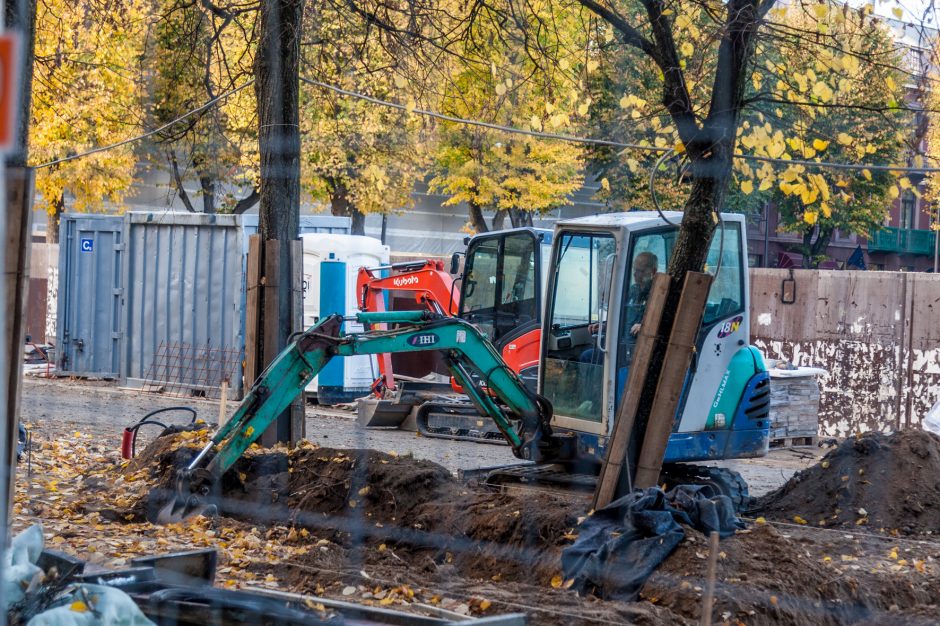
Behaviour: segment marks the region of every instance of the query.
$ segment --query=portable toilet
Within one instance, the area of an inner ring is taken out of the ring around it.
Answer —
[[[362,267],[389,265],[390,257],[389,247],[372,237],[329,233],[301,234],[303,245],[303,320],[305,328],[316,324],[322,315],[337,313],[351,316],[359,310],[356,282],[358,270]],[[310,384],[306,391],[315,395],[321,404],[347,403],[369,393],[372,384],[379,374],[376,356],[361,355],[331,361]],[[362,325],[354,322],[345,322],[343,329],[348,333],[363,331]]]

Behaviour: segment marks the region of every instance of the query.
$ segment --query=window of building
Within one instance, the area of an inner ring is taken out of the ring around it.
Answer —
[[[912,229],[916,228],[916,210],[917,202],[912,190],[905,190],[901,198],[900,213],[900,227],[903,229]]]

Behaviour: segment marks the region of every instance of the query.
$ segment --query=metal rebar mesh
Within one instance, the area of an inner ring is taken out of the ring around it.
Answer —
[[[196,346],[181,342],[161,342],[156,351],[147,374],[144,378],[144,390],[182,397],[200,397],[220,399],[222,382],[230,383],[242,358],[242,350],[225,346],[215,348],[210,344]]]

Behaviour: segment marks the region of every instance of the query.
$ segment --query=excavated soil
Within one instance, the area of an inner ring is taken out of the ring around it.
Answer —
[[[822,533],[814,528],[796,529],[793,533],[765,524],[758,524],[721,542],[716,572],[715,615],[726,622],[753,625],[839,625],[843,624],[936,623],[936,615],[940,614],[940,594],[935,577],[926,576],[926,562],[937,557],[940,545],[930,550],[914,546],[901,554],[920,566],[901,565],[885,556],[896,545],[883,539],[840,533]],[[641,592],[641,597],[688,619],[697,619],[701,614],[702,591],[706,584],[708,546],[706,537],[687,528],[687,538],[651,577]],[[933,614],[934,622],[921,622],[920,616]]]
[[[870,433],[848,439],[831,451],[817,464],[800,472],[779,489],[758,500],[754,513],[773,519],[831,527],[845,528],[862,526],[875,531],[907,535],[940,533],[940,437],[922,430],[905,430],[889,435]]]
[[[466,575],[547,585],[560,570],[560,551],[576,537],[571,533],[588,502],[548,493],[499,493],[458,482],[446,469],[432,462],[367,450],[336,449],[307,446],[290,451],[248,451],[222,479],[219,507],[222,514],[266,524],[288,524],[300,528],[334,531],[346,543],[386,544],[408,560],[447,565]],[[132,506],[130,520],[152,519],[173,494],[175,470],[188,464],[199,449],[157,441],[139,455],[135,469],[148,472],[157,486]]]
[[[656,626],[699,623],[708,551],[706,538],[693,530],[647,582],[637,603],[581,598],[559,587],[560,553],[573,540],[587,500],[528,490],[502,494],[460,482],[436,463],[369,450],[330,449],[306,445],[290,452],[250,450],[222,480],[221,515],[251,522],[306,529],[318,539],[307,552],[288,562],[257,564],[260,575],[273,574],[291,590],[308,593],[354,588],[367,599],[371,585],[390,584],[424,587],[491,600],[495,611],[527,611],[538,624],[599,623],[632,623]],[[936,527],[940,439],[922,432],[904,432],[893,436],[869,435],[845,443],[761,503],[765,516],[791,521],[795,515],[844,527],[839,530],[796,524],[782,528],[759,523],[722,541],[716,574],[715,623],[762,625],[931,624],[940,612],[940,544],[859,533],[855,517],[843,513],[866,507],[868,524],[922,533]],[[171,488],[175,469],[186,464],[198,448],[181,447],[164,442],[144,451],[135,471],[149,473],[152,482]],[[157,488],[135,505],[136,515],[144,515],[167,497]]]

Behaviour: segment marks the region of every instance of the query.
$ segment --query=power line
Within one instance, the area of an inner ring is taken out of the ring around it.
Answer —
[[[672,148],[627,143],[614,141],[580,137],[572,135],[542,132],[457,117],[426,110],[408,107],[318,81],[302,77],[300,81],[348,96],[360,99],[384,106],[451,122],[483,127],[513,134],[520,134],[575,143],[594,144],[620,148],[662,153],[669,152]],[[907,167],[886,165],[856,164],[778,158],[736,153],[735,158],[786,165],[801,165],[809,167],[851,170],[887,171],[906,173],[931,173],[940,172],[940,167],[933,168],[925,167]]]
[[[481,127],[502,132],[581,144],[595,145],[657,153],[668,153],[672,148],[638,144],[593,138],[580,137],[575,135],[538,131],[448,115],[429,110],[414,108],[304,77],[300,77],[301,82],[382,106],[455,123]],[[777,158],[766,156],[736,153],[733,158],[783,165],[801,165],[806,167],[861,171],[865,170],[912,174],[940,173],[940,167],[909,167],[889,165],[857,164]],[[157,128],[137,136],[112,144],[95,148],[84,152],[34,166],[34,169],[42,169],[126,145],[157,134],[177,123],[209,108],[226,98],[244,89],[255,82],[251,79],[242,85],[226,92],[200,106]]]
[[[34,169],[42,169],[120,147],[133,143],[157,134],[178,123],[194,115],[212,107],[222,100],[246,88],[255,82],[253,78],[245,83],[214,98],[197,108],[189,111],[169,122],[155,129],[146,132],[140,135],[111,144],[91,149],[85,152],[68,156],[34,166]]]
[[[622,148],[631,148],[659,152],[665,152],[671,149],[651,146],[642,146],[638,144],[629,144],[608,140],[580,137],[572,135],[542,132],[452,116],[428,110],[409,107],[401,104],[383,100],[357,92],[344,89],[336,86],[300,76],[300,81],[345,95],[383,106],[442,120],[468,125],[482,127],[509,133],[520,134],[575,143],[582,143]]]

